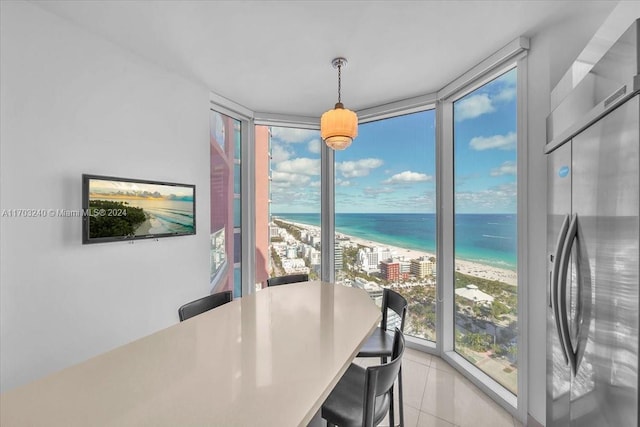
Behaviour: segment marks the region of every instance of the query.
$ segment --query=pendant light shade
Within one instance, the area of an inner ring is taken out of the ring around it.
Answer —
[[[341,103],[337,103],[334,109],[326,112],[321,116],[321,137],[329,147],[335,150],[342,150],[348,147],[357,135],[357,131],[358,121],[356,113],[348,109],[345,109]]]
[[[347,64],[345,58],[337,58],[332,61],[333,68],[338,68],[338,101],[333,109],[326,112],[321,116],[321,137],[329,147],[335,150],[342,150],[348,147],[357,135],[358,121],[356,113],[348,109],[345,109],[341,101],[341,67]]]

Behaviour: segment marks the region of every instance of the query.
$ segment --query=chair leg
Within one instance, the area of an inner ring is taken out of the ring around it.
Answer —
[[[391,387],[390,392],[389,421],[389,425],[390,427],[394,427],[395,425],[395,420],[394,399],[394,388],[395,384]],[[387,357],[381,357],[381,363],[383,364],[387,363]]]
[[[399,422],[400,427],[404,427],[404,418],[403,397],[402,376],[402,367],[400,367],[400,369],[398,373],[398,386],[399,414]]]
[[[395,383],[391,388],[389,394],[390,392],[389,398],[390,396],[389,417],[389,426],[391,427],[395,427],[394,406],[394,391]]]

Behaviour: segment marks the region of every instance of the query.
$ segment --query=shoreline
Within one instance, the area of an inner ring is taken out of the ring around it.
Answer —
[[[143,210],[145,217],[145,221],[144,221],[138,225],[138,226],[134,232],[134,235],[148,235],[150,230],[152,226],[151,222],[152,216]]]
[[[483,279],[498,281],[505,283],[512,286],[517,286],[517,273],[514,271],[462,259],[456,259],[455,264],[456,272]],[[361,246],[389,248],[398,257],[405,257],[406,260],[415,259],[422,257],[436,257],[436,254],[424,251],[399,247],[341,233],[335,233],[338,235],[347,237],[353,242]],[[278,218],[278,220],[301,228],[319,232],[320,227]]]

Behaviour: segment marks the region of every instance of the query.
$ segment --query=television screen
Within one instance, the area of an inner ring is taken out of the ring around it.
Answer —
[[[171,183],[90,175],[84,174],[83,179],[83,243],[95,243],[196,234],[195,216],[195,185]]]

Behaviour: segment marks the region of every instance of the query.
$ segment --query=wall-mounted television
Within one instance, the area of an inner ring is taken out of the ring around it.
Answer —
[[[144,239],[196,234],[195,210],[195,185],[83,174],[83,244]]]

